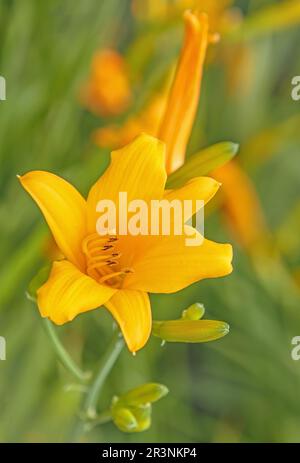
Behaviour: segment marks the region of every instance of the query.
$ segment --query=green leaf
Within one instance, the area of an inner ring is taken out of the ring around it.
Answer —
[[[171,189],[179,187],[193,178],[207,175],[215,169],[222,166],[232,159],[237,153],[240,145],[230,142],[222,142],[204,149],[188,158],[183,166],[181,167],[169,176],[167,182],[166,187]]]

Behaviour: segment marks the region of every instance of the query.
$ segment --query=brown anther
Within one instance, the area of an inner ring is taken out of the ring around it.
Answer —
[[[105,251],[114,247],[111,245],[106,245],[102,247],[101,250],[105,250]]]

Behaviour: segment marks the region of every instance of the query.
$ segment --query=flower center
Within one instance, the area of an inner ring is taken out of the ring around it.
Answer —
[[[101,236],[96,233],[89,235],[82,241],[82,250],[86,257],[87,268],[86,273],[100,283],[105,283],[112,287],[119,288],[122,286],[123,280],[126,275],[133,272],[128,268],[120,268],[120,264],[119,260],[121,256],[121,253],[117,251],[116,247],[118,243],[118,238],[114,235]]]

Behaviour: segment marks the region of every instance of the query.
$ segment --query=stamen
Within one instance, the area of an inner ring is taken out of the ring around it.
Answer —
[[[106,275],[101,278],[100,277],[99,283],[102,283],[113,278],[118,277],[124,274],[123,273],[121,270],[120,272],[116,272]]]
[[[122,271],[112,273],[104,276],[99,280],[99,283],[103,283],[103,282],[108,280],[112,278],[121,277],[123,278],[126,275],[130,273],[133,273],[133,270],[129,268],[125,268],[121,270]]]
[[[119,263],[117,261],[109,260],[111,261],[107,261],[107,265],[112,266],[112,265],[116,265]]]
[[[85,238],[82,243],[82,249],[85,254],[87,254],[89,253],[88,248],[89,243],[92,241],[92,246],[96,244],[103,244],[107,242],[107,240],[105,237],[101,238],[97,233],[90,235]]]
[[[126,274],[130,274],[134,273],[134,270],[131,268],[126,268],[122,269],[123,273]]]
[[[109,242],[114,242],[118,241],[118,238],[114,236],[113,236],[109,238],[108,241]]]
[[[121,253],[113,249],[118,241],[117,236],[108,235],[104,237],[100,236],[96,233],[93,233],[85,238],[82,243],[82,249],[86,257],[87,269],[87,274],[100,283],[107,282],[111,287],[120,288],[122,284],[122,281],[127,274],[132,272],[133,270],[129,268],[118,269],[120,256],[121,258]]]
[[[101,262],[97,263],[98,262],[93,263],[89,263],[88,268],[87,266],[87,271],[89,271],[93,269],[100,269],[101,267],[105,267],[107,265],[107,261],[103,261],[105,262]]]

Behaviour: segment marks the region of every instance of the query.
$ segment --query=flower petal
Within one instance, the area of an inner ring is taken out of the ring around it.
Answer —
[[[41,210],[48,224],[58,246],[64,256],[81,270],[84,270],[85,259],[81,249],[81,243],[86,234],[86,203],[84,199],[76,189],[69,183],[63,179],[51,173],[44,171],[32,171],[18,178],[26,191],[30,194]]]
[[[50,318],[55,323],[60,325],[70,321],[79,314],[99,307],[108,301],[108,299],[113,296],[116,290],[104,285],[99,284],[93,279],[82,273],[72,264],[65,260],[53,263],[52,269],[48,280],[37,292],[37,300],[39,309],[42,316]]]
[[[105,305],[118,323],[122,332],[128,347],[131,352],[136,352],[145,345],[150,335],[152,322],[151,309],[149,297],[147,293],[139,291],[127,290],[122,289],[117,292]]]
[[[220,244],[204,239],[201,245],[193,246],[187,246],[185,241],[187,237],[184,234],[175,236],[145,237],[149,242],[143,254],[140,254],[137,260],[133,264],[133,273],[127,276],[124,282],[124,287],[132,289],[157,293],[171,293],[182,289],[197,281],[207,278],[211,278],[223,276],[231,273],[232,247],[228,244]],[[185,227],[192,231],[195,237],[201,238],[200,234],[190,227]]]
[[[111,200],[118,205],[119,192],[126,192],[128,203],[132,200],[137,199],[148,201],[152,199],[161,199],[163,193],[166,180],[166,174],[164,166],[165,145],[157,139],[142,133],[134,141],[123,148],[113,152],[110,166],[90,190],[87,203],[88,205],[88,225],[89,233],[94,233],[97,219],[99,215],[96,211],[96,206],[100,200]]]
[[[198,200],[204,202],[204,205],[215,195],[219,188],[220,184],[215,180],[209,177],[199,177],[193,179],[188,182],[182,187],[178,189],[174,190],[170,190],[165,192],[164,198],[171,202],[171,201],[176,200],[184,201],[187,200],[192,201],[192,216],[198,211],[201,206],[197,205],[196,201]],[[187,221],[190,217],[186,217]]]

